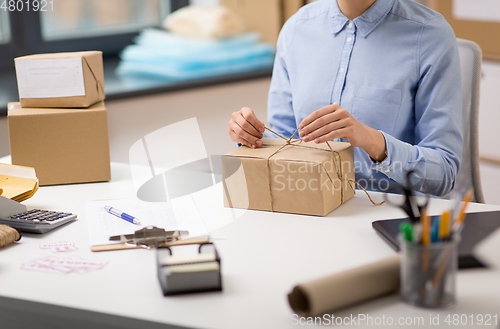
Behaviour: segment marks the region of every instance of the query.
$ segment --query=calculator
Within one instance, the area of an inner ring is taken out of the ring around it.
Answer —
[[[70,213],[36,209],[27,211],[4,218],[0,218],[0,223],[14,228],[21,232],[36,233],[42,234],[52,230],[76,219],[77,215]]]

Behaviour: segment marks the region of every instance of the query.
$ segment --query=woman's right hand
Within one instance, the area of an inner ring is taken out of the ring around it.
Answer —
[[[264,124],[259,120],[251,109],[247,107],[244,107],[239,111],[232,113],[228,126],[228,132],[230,137],[234,142],[242,144],[252,148],[256,148],[264,145],[261,139],[265,130]]]

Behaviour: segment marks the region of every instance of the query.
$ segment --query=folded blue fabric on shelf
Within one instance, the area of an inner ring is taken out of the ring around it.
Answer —
[[[190,38],[176,35],[166,31],[151,29],[147,29],[142,31],[136,40],[136,44],[128,46],[120,53],[121,61],[117,69],[117,73],[123,75],[146,75],[174,79],[192,79],[243,72],[260,69],[271,68],[273,64],[275,49],[271,44],[259,42],[259,33],[247,33],[235,37],[214,40]]]

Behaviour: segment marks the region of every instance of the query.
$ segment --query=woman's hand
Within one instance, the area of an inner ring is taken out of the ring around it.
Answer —
[[[299,135],[303,138],[305,142],[312,141],[320,143],[337,138],[346,138],[351,145],[363,148],[375,161],[383,161],[386,156],[386,152],[385,139],[382,133],[370,127],[359,122],[346,110],[337,104],[333,104],[322,108],[312,113],[301,122],[299,126],[300,130]]]
[[[234,142],[243,144],[254,149],[263,145],[263,143],[261,139],[265,130],[264,125],[256,116],[252,110],[248,107],[244,107],[239,111],[232,113],[228,126],[228,132],[230,137]]]

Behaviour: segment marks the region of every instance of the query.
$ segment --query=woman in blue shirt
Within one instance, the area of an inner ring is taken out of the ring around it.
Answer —
[[[268,121],[272,129],[286,137],[291,136],[297,128],[304,141],[322,142],[339,138],[354,145],[356,180],[368,190],[385,190],[390,183],[404,183],[408,170],[415,170],[418,174],[412,183],[418,190],[436,195],[447,194],[453,187],[460,163],[462,150],[461,121],[461,83],[459,59],[455,36],[451,28],[440,14],[410,0],[320,0],[304,7],[285,23],[279,37],[268,102]],[[232,140],[254,148],[262,146],[264,125],[248,107],[234,113],[229,123],[229,134]]]

